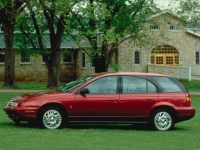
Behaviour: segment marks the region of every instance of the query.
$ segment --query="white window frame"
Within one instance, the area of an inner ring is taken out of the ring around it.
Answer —
[[[22,61],[22,54],[21,52],[20,59],[20,64],[31,64],[31,59],[30,55],[25,56],[28,57],[24,59],[29,59],[29,61],[25,62]]]
[[[200,65],[200,51],[196,51],[195,54],[195,63],[196,65]],[[197,55],[198,53],[198,57]],[[197,63],[197,61],[198,61],[198,62]]]
[[[81,69],[85,69],[88,68],[86,66],[88,64],[86,63],[86,53],[83,51],[81,52],[81,59],[80,60],[81,60]],[[84,58],[83,58],[83,54],[84,54]],[[83,66],[83,63],[84,63],[84,66]],[[83,60],[84,59],[84,60]]]
[[[0,26],[0,33],[3,33],[2,27],[2,23]]]
[[[45,62],[42,55],[41,56],[41,64],[45,64]]]
[[[91,69],[95,68],[94,63],[92,62],[90,62],[90,68],[93,68]]]
[[[2,57],[4,54],[4,62],[0,62],[0,64],[5,64],[5,49],[4,48],[0,48],[1,49],[0,54],[2,54]]]
[[[134,52],[134,65],[140,65],[141,63],[141,51],[137,51],[139,50],[135,51]],[[136,53],[139,53],[139,56],[136,56]],[[137,61],[135,60],[138,59]],[[138,61],[139,61],[139,62],[138,63]]]
[[[170,24],[170,30],[173,31],[179,31],[179,25],[177,24]]]

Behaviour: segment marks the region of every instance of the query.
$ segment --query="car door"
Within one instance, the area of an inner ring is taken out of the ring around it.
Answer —
[[[122,81],[122,88],[120,96],[119,107],[119,116],[122,117],[132,118],[135,117],[146,117],[149,115],[151,107],[152,107],[158,98],[158,95],[156,86],[152,83],[146,79],[141,77],[127,76],[122,76],[121,83]]]
[[[90,91],[88,94],[80,94],[80,92],[79,91],[76,95],[75,102],[75,116],[80,118],[95,119],[101,119],[102,117],[113,118],[118,117],[118,104],[119,100],[118,83],[118,77],[116,76],[107,76],[109,77],[104,77],[94,81],[83,88],[87,89],[86,88]]]

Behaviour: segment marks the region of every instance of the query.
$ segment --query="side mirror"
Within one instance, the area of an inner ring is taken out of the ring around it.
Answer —
[[[82,95],[90,93],[90,90],[88,88],[84,88],[80,90],[80,94],[82,94]]]

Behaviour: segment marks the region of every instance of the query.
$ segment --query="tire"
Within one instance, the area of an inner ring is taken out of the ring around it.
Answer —
[[[43,109],[42,110],[39,115],[39,122],[42,128],[49,129],[58,129],[63,128],[65,122],[64,113],[60,108],[52,106],[48,106]]]
[[[20,123],[20,120],[13,120],[13,122],[17,125],[21,124]]]
[[[163,109],[159,109],[155,111],[154,111],[150,117],[150,124],[153,128],[153,129],[161,131],[165,131],[173,129],[174,125],[174,117],[172,112],[168,109],[162,108]]]

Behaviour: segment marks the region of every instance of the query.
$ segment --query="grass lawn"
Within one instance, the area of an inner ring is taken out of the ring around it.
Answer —
[[[196,111],[196,115],[193,119],[183,122],[176,124],[174,130],[165,132],[157,131],[152,131],[144,126],[133,128],[129,125],[71,125],[63,129],[59,130],[47,130],[31,127],[28,126],[25,122],[19,125],[14,125],[12,121],[8,119],[5,113],[1,109],[0,114],[0,150],[48,150],[91,150],[134,150],[200,150],[200,145],[199,141],[200,137],[200,96],[196,97],[192,97],[192,104]],[[6,104],[9,99],[20,94],[18,93],[0,93],[0,109]]]
[[[200,80],[193,80],[189,81],[185,79],[179,79],[179,80],[189,91],[190,92],[200,92]]]
[[[20,89],[31,90],[50,90],[46,88],[47,84],[46,82],[18,82],[16,83]],[[200,92],[200,80],[193,80],[189,81],[185,79],[179,79],[179,80],[189,91],[190,92]],[[4,82],[0,82],[0,88],[2,87],[3,83]],[[61,83],[59,84],[61,85],[65,84],[67,83],[63,82]]]

